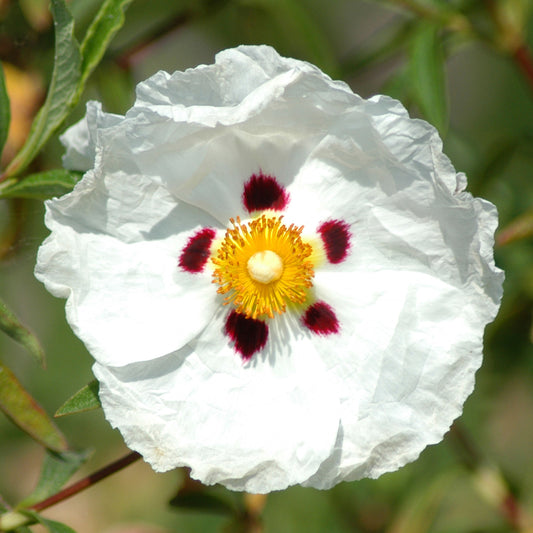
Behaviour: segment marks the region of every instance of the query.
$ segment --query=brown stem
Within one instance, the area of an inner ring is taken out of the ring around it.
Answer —
[[[93,473],[77,482],[63,489],[57,493],[31,506],[30,509],[36,511],[41,511],[66,499],[82,491],[136,461],[141,457],[136,451],[131,453]]]

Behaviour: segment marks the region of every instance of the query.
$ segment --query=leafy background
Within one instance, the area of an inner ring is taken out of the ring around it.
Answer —
[[[101,99],[107,111],[123,113],[133,102],[135,84],[160,69],[171,71],[212,62],[216,51],[243,43],[266,43],[275,46],[281,54],[311,61],[335,78],[345,79],[362,97],[384,92],[401,100],[414,116],[424,117],[439,128],[448,154],[457,168],[468,173],[470,191],[497,204],[500,217],[496,264],[506,270],[505,295],[498,319],[485,330],[485,361],[459,423],[441,444],[427,448],[418,461],[380,479],[343,483],[328,492],[296,487],[270,495],[265,500],[192,484],[183,470],[158,475],[140,461],[85,492],[43,512],[42,517],[65,523],[79,533],[138,533],[219,531],[439,533],[533,531],[533,353],[532,348],[533,240],[533,72],[528,76],[518,52],[533,43],[533,7],[530,0],[399,0],[393,1],[315,0],[133,0],[118,34],[125,1],[71,0],[72,22],[62,0],[54,0],[56,22],[65,48],[59,56],[54,50],[54,27],[47,0],[0,0],[0,52],[11,102],[11,130],[2,157],[2,168],[10,175],[0,188],[0,296],[10,310],[34,333],[46,355],[46,370],[39,365],[40,348],[24,330],[17,329],[20,342],[0,333],[0,398],[14,382],[6,367],[50,415],[92,379],[90,355],[64,322],[64,301],[51,297],[33,277],[36,250],[45,237],[42,198],[68,190],[77,177],[58,172],[62,150],[56,134],[83,116],[86,99]],[[75,454],[59,468],[31,430],[34,419],[24,431],[0,414],[0,510],[20,503],[35,489],[44,460],[55,476],[56,490],[84,462],[72,479],[79,479],[128,452],[119,434],[109,428],[99,409],[54,420]],[[42,105],[51,113],[42,113],[30,144],[20,151],[34,116]],[[68,531],[40,517],[42,525],[32,526],[33,531]],[[14,333],[9,313],[0,305],[1,329]],[[0,142],[7,123],[5,102],[0,101]],[[56,96],[44,100],[51,80]],[[105,7],[109,16],[93,21]],[[44,433],[56,436],[54,428]]]

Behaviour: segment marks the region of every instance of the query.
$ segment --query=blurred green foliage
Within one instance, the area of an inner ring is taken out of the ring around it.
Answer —
[[[439,445],[426,449],[418,461],[380,479],[344,483],[327,492],[294,487],[255,503],[219,487],[206,489],[192,484],[183,471],[158,476],[141,463],[111,478],[101,486],[48,512],[53,521],[38,518],[49,531],[63,531],[57,519],[84,533],[111,531],[111,524],[128,524],[114,532],[209,531],[258,531],[262,520],[264,532],[340,532],[440,533],[533,531],[526,517],[533,515],[533,238],[533,70],[528,73],[528,51],[533,45],[533,6],[531,0],[177,0],[132,1],[117,37],[109,39],[123,22],[121,10],[130,2],[70,1],[72,19],[59,0],[53,1],[63,40],[76,43],[63,63],[73,69],[59,68],[54,28],[46,0],[1,0],[0,5],[0,49],[11,105],[11,129],[1,166],[13,171],[0,187],[0,294],[16,321],[13,327],[35,346],[27,327],[37,335],[47,355],[47,370],[43,369],[9,336],[0,334],[0,360],[48,413],[53,413],[92,379],[90,355],[64,322],[64,302],[51,297],[32,275],[37,247],[45,237],[42,199],[68,190],[78,177],[60,170],[62,150],[54,128],[72,124],[84,114],[84,101],[98,98],[109,112],[124,113],[133,101],[135,84],[160,69],[173,71],[211,62],[217,51],[243,43],[273,45],[281,54],[310,61],[335,78],[343,78],[363,97],[382,92],[400,99],[414,115],[430,120],[442,134],[446,151],[457,169],[467,172],[470,191],[497,205],[502,229],[497,248],[497,264],[506,270],[505,295],[498,319],[486,329],[485,360],[459,426]],[[29,496],[35,486],[59,488],[86,457],[86,452],[60,464],[4,416],[0,420],[0,495],[13,505]],[[58,420],[72,448],[96,451],[81,472],[86,474],[126,451],[119,435],[111,430],[99,410]],[[31,118],[43,104],[53,108],[54,119],[44,121],[26,155],[16,157],[29,133]],[[5,140],[9,116],[0,76],[0,142]],[[58,100],[45,100],[44,87],[57,87],[58,79],[67,80]],[[37,482],[41,463],[53,473]]]

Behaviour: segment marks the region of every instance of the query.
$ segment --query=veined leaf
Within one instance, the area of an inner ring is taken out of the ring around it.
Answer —
[[[78,96],[81,94],[86,80],[100,61],[107,47],[114,36],[124,23],[124,12],[133,0],[105,0],[99,10],[94,20],[88,29],[81,46],[82,61],[80,85],[78,89]]]
[[[37,403],[23,387],[12,372],[6,367],[0,364],[0,409],[21,429],[37,441],[46,447],[54,451],[62,452],[67,450],[67,443],[65,438],[46,413]]]
[[[10,106],[9,97],[7,93],[3,67],[0,61],[0,156],[1,156],[8,134],[10,123]]]
[[[48,451],[45,457],[40,477],[34,492],[17,505],[18,509],[31,506],[51,496],[60,490],[70,478],[82,465],[88,458],[91,453],[87,451],[79,452],[66,451],[68,452],[59,453]]]
[[[6,170],[6,175],[10,176],[22,171],[33,159],[43,145],[61,124],[74,104],[74,97],[76,93],[81,75],[81,55],[78,42],[74,36],[74,20],[63,0],[52,0],[51,5],[55,29],[55,52],[53,73],[46,100],[33,122],[28,139],[22,149],[13,160]]]
[[[439,38],[439,27],[424,21],[414,33],[411,41],[409,63],[411,82],[418,105],[424,117],[438,129],[441,134],[445,132],[448,120],[445,72],[445,59],[441,42]]]
[[[6,334],[26,348],[29,353],[44,367],[45,359],[44,352],[37,338],[24,326],[21,323],[17,317],[6,305],[1,298],[0,301],[0,330],[4,331]]]
[[[32,174],[20,181],[14,180],[8,180],[0,185],[0,198],[25,198],[43,200],[55,197],[61,196],[71,191],[81,176],[81,173],[70,171],[63,169],[57,169],[33,174]]]
[[[70,398],[56,411],[55,416],[57,417],[96,409],[101,407],[101,405],[98,394],[99,388],[98,380],[94,380],[81,389]]]
[[[23,171],[33,159],[45,143],[61,124],[75,105],[82,93],[87,79],[102,57],[110,41],[124,22],[124,12],[132,0],[105,0],[88,30],[81,47],[74,36],[74,20],[64,0],[52,0],[52,11],[54,20],[56,39],[54,69],[46,101],[33,122],[29,137],[22,149],[13,160],[6,170],[5,175],[12,176]]]

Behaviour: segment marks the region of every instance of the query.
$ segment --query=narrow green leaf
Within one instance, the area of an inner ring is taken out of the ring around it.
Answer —
[[[37,154],[44,144],[59,127],[81,96],[87,79],[101,59],[110,41],[124,22],[124,12],[132,0],[105,0],[88,30],[81,47],[74,36],[74,21],[66,5],[64,0],[52,0],[52,10],[56,35],[55,58],[53,74],[46,101],[34,120],[27,142],[5,171],[5,175],[11,177],[25,169]]]
[[[10,122],[10,103],[6,88],[3,66],[0,61],[0,157],[2,153],[5,143],[7,139]]]
[[[46,100],[33,122],[29,136],[25,144],[6,170],[6,175],[11,176],[22,171],[33,159],[45,143],[61,124],[75,103],[75,98],[81,76],[81,55],[79,45],[74,35],[74,21],[66,5],[64,0],[52,0],[51,5],[55,29],[55,53],[53,73]]]
[[[0,364],[0,409],[21,429],[44,446],[55,451],[62,452],[67,450],[67,444],[66,439],[44,411],[22,386],[12,372],[6,367]]]
[[[0,298],[0,329],[9,336],[20,344],[44,367],[45,361],[45,357],[44,352],[37,338],[24,326],[22,324],[15,314],[7,307],[4,301]]]
[[[437,127],[442,135],[445,131],[448,123],[445,69],[445,57],[439,35],[439,27],[424,21],[414,32],[410,48],[409,66],[414,95],[421,112],[428,121]]]
[[[76,452],[68,451],[60,453],[47,451],[44,460],[40,478],[34,491],[17,506],[18,509],[31,506],[51,496],[59,491],[76,471],[83,465],[90,455],[89,451]]]
[[[88,29],[81,46],[82,59],[80,84],[78,90],[78,94],[81,94],[84,84],[86,80],[100,61],[104,54],[105,50],[116,33],[122,26],[124,22],[124,12],[133,0],[105,0],[99,10],[94,20]]]
[[[37,513],[29,510],[24,510],[23,513],[31,518],[36,522],[42,525],[46,528],[49,533],[76,533],[73,529],[62,523],[48,519],[46,519]]]
[[[0,198],[23,198],[43,200],[55,197],[61,196],[71,191],[81,176],[81,173],[70,171],[63,169],[55,169],[38,173],[32,174],[20,181],[13,179],[0,184]]]
[[[98,395],[99,387],[97,379],[91,382],[76,393],[70,398],[56,411],[55,416],[57,417],[96,409],[102,407]]]

